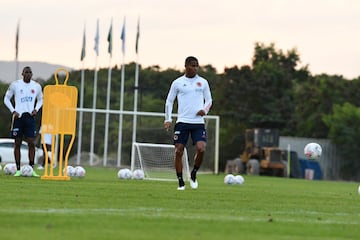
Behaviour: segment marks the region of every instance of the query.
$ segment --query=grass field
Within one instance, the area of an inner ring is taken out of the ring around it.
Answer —
[[[88,168],[85,178],[73,178],[69,181],[61,181],[41,180],[37,178],[14,177],[0,173],[1,192],[0,197],[0,239],[52,239],[154,239],[158,240],[165,239],[285,239],[325,239],[360,239],[360,196],[357,192],[358,183],[317,181],[264,177],[245,176],[245,185],[225,185],[223,181],[224,175],[199,175],[199,189],[191,190],[188,183],[186,191],[176,191],[177,182],[131,180],[118,180],[117,169]]]

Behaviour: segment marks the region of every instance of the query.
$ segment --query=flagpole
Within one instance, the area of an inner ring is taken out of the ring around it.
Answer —
[[[136,63],[135,76],[134,95],[134,108],[133,113],[134,111],[133,119],[133,123],[132,140],[132,144],[131,163],[131,171],[134,171],[134,162],[135,154],[134,156],[135,150],[134,144],[136,141],[137,123],[137,114],[138,90],[138,81],[139,69],[138,58],[138,54],[137,56]]]
[[[83,113],[81,110],[79,113],[78,133],[78,137],[77,156],[77,165],[80,165],[81,151],[82,135],[83,117]],[[82,62],[81,77],[81,82],[80,101],[80,107],[82,110],[83,106],[84,86],[84,61]]]
[[[97,64],[98,62],[98,56],[96,56],[95,63],[94,79],[93,96],[93,104],[92,109],[94,110],[92,113],[92,120],[91,131],[91,135],[90,154],[90,166],[92,166],[93,165],[94,151],[95,131],[96,119],[96,111],[95,113],[96,105],[97,88],[98,70]]]
[[[18,79],[19,73],[19,65],[18,58],[19,42],[19,35],[20,25],[20,21],[19,19],[17,26],[16,34],[15,51],[15,80]]]
[[[122,145],[122,137],[123,119],[123,115],[122,113],[123,109],[124,95],[124,91],[125,71],[125,39],[126,35],[125,34],[126,18],[124,17],[123,27],[122,30],[121,34],[122,44],[122,61],[121,76],[121,80],[120,99],[120,106],[119,125],[118,143],[117,162],[117,166],[120,167],[121,165],[121,159],[122,153],[121,155]]]
[[[92,113],[91,135],[90,152],[90,166],[92,166],[93,165],[94,145],[95,138],[96,112],[95,113],[96,105],[97,87],[98,71],[97,67],[98,63],[99,47],[99,20],[97,20],[96,34],[95,37],[95,44],[94,49],[96,53],[95,64],[94,78],[93,97],[93,102],[92,109],[94,110]]]
[[[139,23],[140,25],[140,19],[138,19],[137,31],[136,40],[136,44],[135,48],[136,52],[136,64],[135,75],[134,94],[134,108],[133,113],[134,111],[133,120],[133,124],[132,139],[131,158],[131,171],[134,171],[135,165],[134,167],[135,153],[135,148],[134,144],[136,141],[137,121],[137,105],[138,99],[138,84],[139,72],[138,55],[139,57],[138,50],[138,45],[140,30]]]
[[[80,106],[81,110],[83,107],[84,89],[84,87],[84,63],[86,44],[86,35],[85,33],[86,29],[86,25],[84,25],[84,29],[82,46],[81,57],[82,64],[81,75],[81,82],[80,101]],[[80,165],[81,151],[82,136],[83,116],[83,112],[81,111],[79,113],[78,132],[78,139],[77,158],[77,165]]]
[[[96,22],[96,26],[95,43],[94,49],[96,54],[95,61],[94,81],[93,98],[93,104],[92,108],[93,110],[91,118],[91,131],[90,150],[90,166],[92,166],[94,162],[94,152],[95,132],[95,123],[96,111],[95,113],[96,105],[97,83],[97,65],[99,53],[99,18]]]
[[[107,157],[108,141],[109,121],[110,98],[111,86],[111,69],[112,49],[112,21],[111,19],[111,24],[108,36],[109,46],[108,51],[110,55],[109,59],[108,78],[107,92],[106,107],[106,114],[105,125],[104,144],[103,164],[105,167],[107,164]]]
[[[117,157],[118,155],[117,162],[117,166],[120,167],[121,165],[121,158],[122,140],[122,136],[123,118],[123,113],[122,115],[123,108],[124,90],[124,84],[125,72],[125,68],[124,57],[123,57],[121,73],[121,77],[120,102],[120,108],[119,123],[119,127],[118,144],[118,148]]]
[[[106,166],[107,164],[108,139],[109,123],[109,117],[110,101],[111,83],[111,57],[110,55],[108,74],[108,80],[107,91],[106,108],[107,112],[106,110],[105,128],[104,141],[104,148],[103,161],[103,165]]]

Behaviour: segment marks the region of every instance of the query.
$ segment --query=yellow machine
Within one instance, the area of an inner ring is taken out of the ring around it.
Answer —
[[[283,161],[282,151],[279,148],[279,130],[277,129],[253,128],[255,129],[247,129],[245,133],[245,148],[243,152],[240,157],[242,163],[239,167],[242,172],[253,175],[286,176],[286,162]]]
[[[44,89],[44,97],[42,117],[42,127],[41,136],[44,147],[46,149],[44,138],[44,134],[51,134],[52,138],[52,147],[51,151],[52,155],[50,159],[51,163],[48,165],[48,159],[49,157],[47,151],[45,151],[45,169],[44,174],[40,179],[53,180],[70,180],[70,178],[67,174],[67,169],[69,154],[75,139],[76,121],[77,100],[78,94],[77,88],[73,86],[67,86],[67,82],[69,78],[69,73],[65,68],[60,68],[55,71],[55,77],[56,85],[47,85]],[[53,168],[55,159],[54,154],[55,136],[59,135],[60,147],[59,156],[58,175],[54,174]],[[59,85],[58,80],[58,74],[60,71],[65,72],[66,76],[63,85]],[[64,140],[65,136],[71,136],[70,142],[66,150],[64,152]],[[65,152],[65,160],[63,154]]]

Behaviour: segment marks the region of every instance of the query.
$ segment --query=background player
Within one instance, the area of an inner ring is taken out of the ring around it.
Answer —
[[[23,78],[15,81],[11,83],[4,97],[4,103],[12,114],[11,136],[15,139],[14,146],[14,155],[17,168],[17,172],[13,176],[19,176],[21,175],[20,171],[21,159],[20,147],[23,139],[23,137],[28,144],[28,151],[29,165],[34,168],[35,146],[34,142],[36,135],[36,131],[35,116],[42,106],[43,98],[42,88],[40,84],[32,80],[32,72],[31,67],[27,66],[23,68],[22,74]],[[38,177],[40,176],[33,170],[33,176]],[[15,106],[12,105],[11,99],[14,97]]]
[[[195,146],[196,150],[194,158],[194,166],[191,174],[190,185],[192,189],[198,189],[198,183],[196,175],[202,163],[206,147],[206,134],[204,117],[210,110],[212,103],[211,91],[207,80],[197,74],[199,66],[197,58],[190,56],[185,59],[185,74],[172,82],[165,104],[165,117],[164,126],[166,130],[170,129],[172,120],[171,117],[174,101],[177,97],[178,107],[178,116],[174,130],[175,160],[175,169],[179,184],[178,190],[185,190],[185,184],[182,173],[182,158],[186,144],[190,135]]]

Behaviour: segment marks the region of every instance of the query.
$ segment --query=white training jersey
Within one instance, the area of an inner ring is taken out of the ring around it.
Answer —
[[[212,100],[210,88],[207,80],[203,78],[198,75],[192,78],[188,78],[184,75],[183,75],[172,82],[166,101],[165,108],[165,122],[171,122],[172,120],[171,116],[173,108],[173,104],[176,97],[178,104],[178,117],[176,122],[191,123],[204,123],[204,118],[196,113],[203,109],[207,115],[210,109],[212,104]]]
[[[50,145],[52,145],[52,134],[48,133],[45,133],[44,136],[44,143]],[[39,132],[41,135],[41,128],[40,126]],[[41,139],[41,143],[43,143],[42,138]]]
[[[15,111],[20,114],[20,116],[24,113],[31,113],[35,109],[37,112],[42,107],[43,101],[43,96],[42,89],[40,84],[32,80],[28,84],[21,79],[13,82],[10,85],[4,96],[4,103],[10,111],[12,113]],[[14,95],[15,105],[14,107],[11,100]]]
[[[44,143],[50,145],[52,144],[52,135],[48,133],[45,133],[44,136]]]

